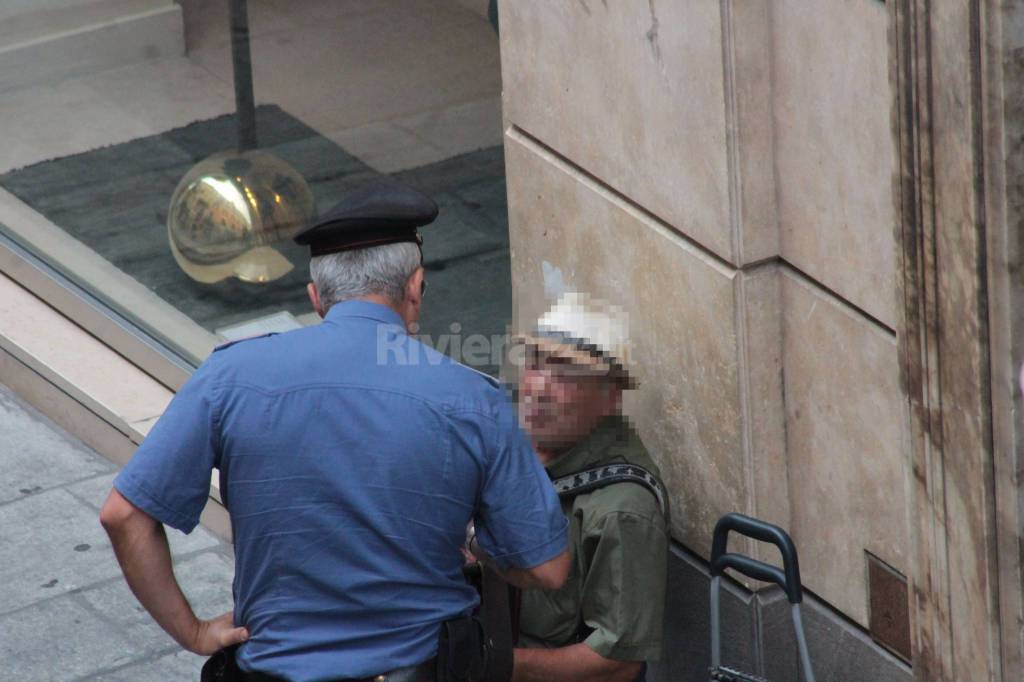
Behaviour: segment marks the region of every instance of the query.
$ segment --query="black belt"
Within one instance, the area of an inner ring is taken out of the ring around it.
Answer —
[[[222,650],[209,659],[203,669],[201,679],[206,682],[289,682],[284,678],[257,671],[244,671],[235,664],[235,646]],[[333,682],[436,682],[436,659],[432,658],[421,663],[366,677],[356,678],[339,678]]]
[[[433,658],[417,665],[404,667],[374,676],[355,678],[340,678],[334,682],[434,682],[436,678],[436,660]],[[241,682],[288,682],[283,678],[258,672],[247,672],[239,669],[237,679]]]

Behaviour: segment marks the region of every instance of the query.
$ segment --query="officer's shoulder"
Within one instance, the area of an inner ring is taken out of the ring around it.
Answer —
[[[503,384],[495,377],[455,361],[451,360],[438,369],[442,370],[432,393],[432,400],[441,402],[447,412],[469,412],[497,419],[507,416],[508,394]]]
[[[421,378],[432,381],[439,381],[447,385],[453,385],[463,389],[470,388],[487,388],[498,389],[501,385],[497,379],[468,365],[462,363],[419,339],[414,339],[414,343],[410,350],[413,354],[411,365],[420,369],[422,373]]]
[[[221,352],[237,345],[256,340],[276,336],[278,332],[268,332],[270,333],[259,334],[229,341],[216,346],[213,350],[213,353]]]
[[[471,384],[494,389],[501,389],[502,385],[498,379],[486,373],[459,362],[452,360],[451,366],[456,367],[455,372],[465,372],[468,374],[461,375]]]

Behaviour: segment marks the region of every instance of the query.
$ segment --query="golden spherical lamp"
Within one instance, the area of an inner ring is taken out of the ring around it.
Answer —
[[[273,244],[290,239],[309,225],[315,216],[315,205],[312,191],[303,177],[286,162],[266,152],[251,150],[242,152],[222,152],[211,156],[198,163],[182,178],[172,196],[167,221],[170,250],[181,269],[195,281],[210,284],[232,277],[251,283],[264,283],[280,278],[295,267]]]

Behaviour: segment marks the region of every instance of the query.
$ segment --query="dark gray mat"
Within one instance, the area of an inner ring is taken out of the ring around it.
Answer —
[[[311,311],[304,291],[308,276],[308,254],[291,242],[278,247],[297,267],[285,277],[265,285],[248,284],[232,279],[210,285],[194,282],[178,268],[167,246],[166,219],[169,199],[181,177],[198,161],[231,145],[235,138],[234,115],[226,115],[149,137],[37,164],[0,175],[0,185],[209,330],[284,310],[298,316]],[[497,146],[398,173],[392,176],[431,195],[442,208],[437,222],[424,230],[429,287],[424,307],[421,332],[435,339],[459,322],[462,336],[482,334],[488,337],[504,333],[512,313],[503,153]],[[261,147],[291,164],[309,181],[320,212],[327,210],[351,189],[380,174],[274,105],[263,105],[256,112]],[[495,372],[497,368],[490,362],[479,369]]]

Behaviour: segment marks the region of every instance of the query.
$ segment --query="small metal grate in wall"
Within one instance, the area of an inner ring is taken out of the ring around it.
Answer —
[[[869,613],[869,631],[874,640],[907,662],[911,661],[911,633],[909,613],[909,599],[907,578],[898,571],[870,553],[865,551],[868,571]]]

